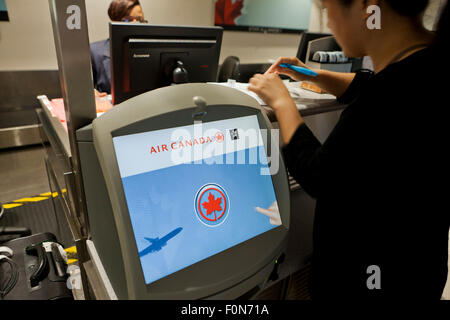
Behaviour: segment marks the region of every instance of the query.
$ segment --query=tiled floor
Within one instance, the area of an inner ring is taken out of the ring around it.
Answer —
[[[44,155],[44,149],[40,146],[32,146],[32,147],[4,150],[0,150],[0,202],[5,202],[10,201],[24,197],[32,196],[50,191],[45,168]],[[443,299],[450,300],[450,272],[443,295]],[[450,240],[449,242],[449,258],[450,256]],[[450,257],[449,259],[449,270],[450,268]]]

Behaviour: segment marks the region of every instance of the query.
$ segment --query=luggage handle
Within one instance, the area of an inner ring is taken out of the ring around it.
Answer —
[[[37,253],[38,261],[38,266],[33,272],[30,276],[30,283],[31,287],[35,287],[38,286],[40,281],[48,275],[44,274],[47,270],[48,264],[48,260],[47,258],[45,249],[42,244],[34,244],[26,248],[26,253],[30,255],[34,255],[35,251]]]

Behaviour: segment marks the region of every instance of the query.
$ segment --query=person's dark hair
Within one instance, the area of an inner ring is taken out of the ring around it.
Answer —
[[[448,39],[450,35],[450,28],[449,24],[450,20],[450,11],[449,13],[450,7],[449,9],[450,4],[448,0],[444,8],[443,8],[441,13],[440,14],[439,23],[438,21],[437,28],[438,41],[437,43],[443,47],[444,50],[448,44]]]
[[[446,2],[445,6],[440,14],[440,18],[437,26],[437,30],[438,34],[442,37],[444,37],[444,32],[447,36],[449,33],[449,29],[450,17],[449,6],[450,4],[447,0],[447,4]]]
[[[108,10],[108,14],[111,20],[114,21],[122,21],[123,18],[128,16],[130,11],[136,6],[140,4],[138,0],[113,0],[110,5]]]
[[[427,7],[429,3],[429,0],[416,0],[412,1],[394,0],[386,0],[389,5],[393,10],[399,14],[404,16],[415,17],[423,13]]]
[[[411,17],[415,17],[419,15],[424,12],[429,3],[429,0],[416,0],[412,1],[396,0],[385,0],[392,9],[399,14],[405,16]],[[340,0],[341,3],[348,6],[352,4],[354,0]]]
[[[416,0],[412,1],[396,0],[385,0],[391,7],[396,12],[401,15],[413,18],[419,17],[425,10],[429,4],[429,0]],[[450,35],[450,15],[449,8],[450,4],[448,0],[444,5],[440,14],[436,30],[438,43],[442,45],[447,43]],[[342,4],[346,6],[350,6],[354,0],[339,0]],[[320,8],[323,8],[321,0],[315,0],[316,5]]]

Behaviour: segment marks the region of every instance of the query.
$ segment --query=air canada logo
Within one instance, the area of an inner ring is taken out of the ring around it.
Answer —
[[[220,186],[216,184],[207,184],[201,188],[197,193],[195,200],[195,211],[198,219],[204,224],[210,227],[214,227],[219,225],[223,223],[226,219],[228,215],[229,211],[230,203],[228,196],[225,190]]]
[[[224,138],[224,136],[222,132],[218,131],[215,135],[215,140],[220,143],[223,142]]]

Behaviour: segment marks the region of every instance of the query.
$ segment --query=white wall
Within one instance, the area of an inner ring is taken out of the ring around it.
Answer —
[[[0,22],[0,70],[34,70],[57,69],[57,63],[48,4],[48,0],[6,0],[10,18],[10,22]],[[238,55],[243,63],[259,63],[281,56],[295,55],[300,39],[300,35],[284,34],[266,34],[242,32],[225,32],[223,39],[221,61],[229,55]],[[156,24],[170,24],[212,26],[214,23],[214,0],[140,0],[147,20]],[[90,41],[97,41],[108,37],[108,19],[107,10],[110,0],[86,0],[89,33]],[[319,25],[312,17],[311,25],[313,30],[319,31]]]
[[[300,41],[300,35],[286,34],[271,34],[224,31],[220,62],[230,55],[234,55],[239,57],[243,63],[257,63],[266,62],[279,56],[288,56],[295,55]],[[210,26],[214,25],[214,0],[140,0],[143,8],[146,19],[155,24],[170,24]],[[107,26],[108,22],[108,18],[105,14],[99,17],[98,12],[106,12],[110,0],[86,0],[90,28],[89,32],[91,41],[94,41],[106,38],[108,34]],[[313,9],[311,19],[310,30],[320,31],[320,26],[318,22],[318,18],[319,14],[317,9]],[[103,21],[98,24],[99,20]]]
[[[214,0],[140,0],[144,13],[145,17],[150,23],[157,24],[188,25],[211,26],[214,24]],[[90,42],[96,41],[104,39],[108,37],[108,27],[109,19],[107,12],[111,0],[86,0],[87,14],[88,18]]]
[[[8,0],[6,1],[10,22],[0,22],[0,70],[22,70],[45,69],[57,69],[57,63],[54,43],[51,23],[51,19],[47,0]]]
[[[48,0],[6,0],[10,18],[10,22],[0,22],[0,70],[33,70],[56,69],[57,64],[48,4]],[[260,63],[282,56],[292,56],[296,54],[300,39],[300,35],[286,34],[269,34],[226,31],[224,35],[220,61],[231,54],[239,57],[243,63]],[[140,0],[146,17],[151,23],[160,24],[170,24],[210,26],[214,24],[214,0]],[[86,0],[90,42],[108,38],[108,22],[107,9],[111,0]],[[310,31],[323,32],[330,32],[326,27],[326,17],[320,18],[321,12],[313,6],[310,22]],[[427,11],[426,18],[427,23],[431,23],[437,7],[436,3],[444,0],[431,0],[431,10]]]

